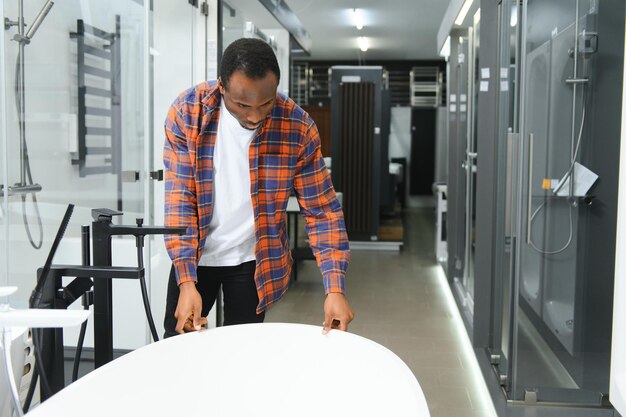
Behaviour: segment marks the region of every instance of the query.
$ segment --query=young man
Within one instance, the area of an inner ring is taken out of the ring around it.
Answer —
[[[321,271],[326,295],[324,306],[324,333],[335,327],[345,331],[354,315],[344,295],[344,279],[349,257],[349,249],[342,212],[321,154],[318,130],[311,117],[290,99],[276,91],[281,74],[273,50],[263,41],[252,39],[238,39],[224,51],[218,82],[205,82],[182,93],[170,108],[165,124],[166,139],[164,148],[165,178],[165,223],[169,226],[187,227],[187,234],[180,236],[168,235],[166,245],[173,263],[168,286],[165,320],[165,337],[197,329],[204,323],[221,285],[224,293],[224,325],[262,322],[267,308],[283,296],[288,286],[292,261],[286,231],[286,207],[292,189],[296,195],[306,222],[311,245]]]

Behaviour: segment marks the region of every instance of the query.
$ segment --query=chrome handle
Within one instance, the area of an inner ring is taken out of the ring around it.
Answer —
[[[530,132],[529,137],[529,143],[528,166],[528,193],[527,216],[527,224],[526,243],[530,245],[531,239],[531,226],[532,194],[532,187],[533,165],[533,150],[534,134]]]

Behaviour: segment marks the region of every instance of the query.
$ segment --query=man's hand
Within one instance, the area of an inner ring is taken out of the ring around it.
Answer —
[[[347,331],[348,325],[354,318],[354,314],[345,296],[341,293],[329,293],[326,298],[324,305],[324,322],[323,324],[324,328],[322,332],[323,334],[327,334],[332,329],[337,329]]]
[[[177,324],[175,329],[180,335],[186,331],[196,331],[201,329],[201,326],[207,323],[207,319],[202,317],[201,318],[202,304],[202,299],[196,288],[195,282],[186,282],[179,285],[180,292],[177,307],[175,313],[175,317],[177,320]]]

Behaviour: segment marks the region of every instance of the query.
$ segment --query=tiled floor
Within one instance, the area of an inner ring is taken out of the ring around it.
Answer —
[[[348,330],[384,345],[403,359],[416,376],[425,394],[432,417],[491,417],[495,415],[480,376],[474,374],[473,355],[463,349],[464,336],[459,330],[458,316],[451,309],[434,255],[434,213],[431,208],[409,210],[405,215],[405,246],[399,254],[369,251],[353,251],[347,279],[347,296],[357,316]],[[302,261],[300,265],[298,281],[294,283],[283,300],[268,311],[265,322],[295,322],[319,325],[323,322],[323,295],[320,274],[314,261]]]

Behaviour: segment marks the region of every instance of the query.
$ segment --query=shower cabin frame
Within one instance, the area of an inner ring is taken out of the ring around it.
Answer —
[[[470,56],[471,48],[469,44],[470,29],[454,29],[450,34],[450,54],[448,66],[450,72],[448,76],[449,89],[448,104],[448,129],[449,133],[448,152],[447,232],[448,242],[447,274],[453,293],[462,312],[462,316],[468,329],[473,326],[472,313],[473,302],[467,299],[467,290],[464,286],[464,279],[466,275],[466,247],[467,227],[466,220],[467,188],[467,151],[471,109],[470,96],[470,75],[467,66],[469,62],[473,61]]]
[[[448,248],[447,269],[449,281],[466,326],[470,329],[474,326],[474,311],[476,307],[475,274],[476,213],[477,191],[477,122],[478,94],[479,90],[476,80],[480,73],[478,66],[479,39],[478,20],[473,26],[452,31],[450,35],[449,79],[448,122],[450,138],[448,145],[448,211],[447,215],[448,239]]]
[[[490,68],[489,91],[481,92],[479,97],[478,144],[480,159],[477,182],[476,295],[474,328],[470,329],[474,348],[499,414],[510,416],[523,415],[525,406],[541,407],[543,415],[556,415],[565,408],[573,415],[613,415],[604,394],[608,391],[608,367],[610,347],[615,223],[619,134],[619,120],[606,109],[621,108],[622,67],[615,62],[623,62],[624,40],[624,2],[616,0],[601,0],[592,3],[597,5],[596,26],[600,37],[590,95],[591,102],[586,116],[588,120],[578,160],[601,177],[591,190],[594,196],[593,205],[577,209],[588,211],[574,222],[578,244],[575,251],[576,309],[575,320],[579,329],[575,337],[573,355],[566,351],[557,337],[531,317],[524,323],[522,316],[529,315],[520,294],[520,287],[525,268],[521,261],[521,245],[527,245],[527,224],[524,218],[528,211],[527,191],[529,186],[528,165],[529,141],[523,125],[525,102],[500,103],[508,98],[501,95],[502,80],[501,68],[504,38],[493,39],[493,33],[499,33],[510,22],[501,16],[500,8],[506,0],[495,0],[491,2],[481,2],[481,35],[480,68]],[[520,345],[521,327],[527,323],[534,327],[546,350],[576,382],[578,388],[564,389],[557,385],[540,387],[526,384],[520,373],[533,365],[519,355],[528,347]],[[516,67],[507,71],[509,79],[515,76],[515,82],[506,85],[519,91],[518,97],[526,94],[526,73],[528,49],[526,26],[529,16],[526,8],[547,3],[538,0],[513,2],[523,7],[517,23],[518,41]],[[498,109],[510,105],[519,122],[511,121],[513,130],[502,133],[498,128]],[[496,204],[501,182],[511,180],[514,194],[509,207],[504,202]],[[512,250],[510,263],[514,266],[512,275],[508,275],[508,263],[503,261],[505,241],[508,237]],[[575,130],[580,124],[581,112],[579,90],[576,107],[568,106],[570,114],[576,114]],[[549,4],[552,8],[574,7],[574,3],[557,0]],[[515,152],[508,155],[509,163],[503,160],[502,147],[508,143]],[[572,154],[570,145],[562,152],[568,162]],[[559,34],[567,28],[560,22],[552,25],[559,25]],[[531,17],[532,24],[539,25],[538,19]],[[489,306],[488,311],[479,308],[485,304]],[[576,78],[570,68],[570,78]],[[512,227],[506,233],[508,221]],[[578,18],[586,13],[577,13]]]
[[[602,207],[600,211],[578,199],[568,198],[548,196],[540,191],[541,173],[552,174],[566,171],[557,164],[564,164],[565,155],[557,153],[553,146],[565,146],[557,135],[563,124],[555,110],[558,100],[568,96],[571,86],[571,125],[568,166],[572,157],[596,171],[603,166],[615,166],[615,144],[608,141],[604,146],[597,144],[599,136],[612,137],[594,120],[597,112],[591,109],[592,100],[604,101],[611,98],[598,88],[603,79],[599,71],[590,83],[587,103],[577,103],[577,84],[570,81],[579,79],[579,42],[582,16],[589,17],[593,12],[584,13],[577,0],[574,22],[553,32],[550,42],[547,84],[548,100],[545,147],[545,167],[542,161],[541,135],[537,139],[531,111],[531,90],[544,88],[530,83],[533,54],[528,50],[530,43],[528,25],[522,25],[520,86],[519,173],[517,178],[515,202],[518,207],[516,225],[517,244],[515,248],[515,278],[511,316],[514,323],[512,337],[511,398],[519,399],[534,395],[558,401],[581,402],[600,406],[605,401],[601,394],[608,392],[608,385],[604,388],[596,369],[609,369],[610,333],[613,261],[606,258],[606,252],[614,253],[614,242],[605,238],[606,245],[597,245],[603,238],[592,239],[595,229],[602,229],[606,237],[614,235],[616,202],[609,188],[598,186],[592,189],[593,196]],[[553,371],[563,376],[550,389],[525,385],[520,372],[520,326],[532,326],[547,346],[535,349],[554,355],[562,368]],[[537,301],[527,295],[526,282],[533,266],[538,268]],[[589,111],[589,122],[580,134],[584,145],[576,159],[576,137],[583,121],[585,108]],[[529,7],[548,7],[540,1],[524,2],[522,22],[529,22]],[[563,247],[563,217],[569,216],[570,238]],[[616,180],[608,172],[600,175],[604,184],[609,185]],[[563,63],[563,53],[572,45],[573,55]],[[532,222],[543,207],[544,223]],[[572,331],[571,336],[556,324],[559,319]],[[562,303],[565,309],[560,316],[548,307],[558,307]],[[563,2],[552,3],[549,7],[572,6]],[[603,41],[612,41],[609,33],[602,33]],[[542,229],[538,237],[532,237],[537,226]],[[535,246],[533,239],[542,238],[543,242]],[[555,212],[562,205],[567,213]],[[534,44],[533,52],[544,47]],[[531,19],[537,20],[539,12],[535,12]],[[599,31],[607,31],[598,22]],[[537,207],[537,197],[544,201]],[[554,247],[569,250],[567,254]],[[603,7],[610,10],[608,0]],[[567,268],[575,268],[567,274]]]
[[[608,382],[612,293],[616,197],[617,147],[619,143],[619,120],[607,108],[621,108],[622,67],[624,44],[624,2],[617,0],[598,0],[597,26],[600,40],[595,66],[602,71],[594,76],[593,101],[587,114],[588,122],[588,149],[581,150],[582,163],[601,176],[592,190],[595,197],[592,205],[586,208],[591,213],[581,217],[573,227],[579,229],[576,274],[578,283],[577,300],[583,300],[576,317],[579,322],[577,365],[561,353],[553,355],[578,378],[580,389],[554,390],[525,386],[523,380],[518,381],[519,370],[532,364],[519,361],[519,316],[522,311],[519,300],[520,268],[518,241],[526,243],[526,225],[520,218],[528,208],[519,201],[528,186],[527,158],[529,139],[518,135],[520,125],[513,120],[511,132],[498,130],[498,110],[505,107],[522,123],[521,106],[516,99],[525,88],[519,84],[525,76],[523,71],[516,71],[527,54],[519,48],[527,44],[520,37],[528,17],[524,12],[517,21],[517,63],[502,76],[501,38],[492,36],[510,22],[500,15],[503,0],[481,1],[480,69],[489,68],[488,90],[479,92],[478,147],[481,151],[477,175],[475,289],[475,306],[473,326],[466,325],[482,372],[499,415],[522,416],[532,407],[543,416],[569,415],[574,416],[614,416],[601,386]],[[513,185],[513,202],[508,204],[499,184],[508,181]],[[506,97],[500,92],[504,81],[508,81],[507,88],[517,92],[512,97]],[[505,243],[512,247],[510,260],[503,261]],[[448,277],[454,276],[454,260],[448,259]],[[507,156],[507,141],[516,152],[508,152],[509,163],[501,160]],[[508,261],[513,265],[513,275],[502,274],[508,267]],[[452,47],[449,67],[454,67],[455,51]],[[511,1],[527,7],[529,0]],[[450,239],[460,231],[451,226]],[[550,350],[558,339],[544,343]],[[565,7],[563,1],[555,1],[553,7]],[[451,183],[456,168],[450,166]],[[463,309],[462,301],[457,298],[458,308]],[[450,31],[451,37],[462,28]],[[580,121],[580,106],[575,117]],[[542,338],[545,329],[536,332]],[[568,147],[565,158],[572,156]],[[453,133],[455,126],[451,120],[450,127]],[[595,366],[600,372],[589,372]]]

